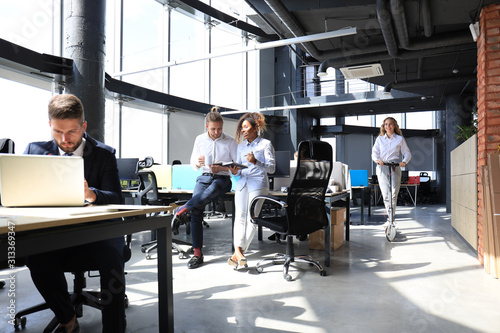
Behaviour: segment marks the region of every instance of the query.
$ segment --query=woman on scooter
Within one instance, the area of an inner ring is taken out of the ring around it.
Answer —
[[[379,185],[383,198],[385,207],[387,212],[391,203],[390,199],[391,191],[389,178],[392,174],[392,200],[393,214],[395,214],[397,199],[400,187],[401,177],[401,167],[405,167],[411,159],[411,153],[395,119],[391,117],[386,117],[380,128],[380,133],[376,140],[372,150],[372,160],[377,164],[376,171]],[[399,163],[399,167],[395,167],[392,173],[389,166],[384,166],[384,162],[398,162],[400,159],[400,154],[404,157]]]

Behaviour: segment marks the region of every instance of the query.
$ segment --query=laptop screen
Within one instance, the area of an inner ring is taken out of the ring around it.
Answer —
[[[61,206],[82,206],[85,204],[84,197],[84,169],[83,158],[79,157],[36,155],[24,155],[0,154],[0,198],[2,206],[11,207]]]

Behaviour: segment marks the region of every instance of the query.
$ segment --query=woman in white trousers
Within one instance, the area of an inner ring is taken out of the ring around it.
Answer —
[[[237,126],[236,139],[239,143],[237,151],[237,162],[246,166],[247,168],[240,169],[236,167],[230,168],[233,175],[240,177],[236,186],[235,197],[234,227],[233,231],[235,252],[229,260],[228,258],[228,264],[232,266],[236,269],[239,266],[247,266],[247,260],[244,255],[254,237],[257,226],[250,221],[249,207],[252,199],[258,195],[263,195],[268,194],[269,188],[268,178],[267,174],[275,172],[275,151],[270,141],[261,137],[259,134],[263,132],[266,126],[264,115],[254,112],[243,115],[240,119]],[[260,211],[260,206],[256,208]]]
[[[392,201],[393,214],[395,214],[401,179],[401,167],[405,167],[411,159],[411,153],[395,119],[391,117],[386,117],[380,128],[380,133],[376,140],[372,150],[372,159],[377,165],[376,172],[379,185],[383,198],[385,207],[387,212]],[[384,166],[384,162],[396,162],[400,164],[391,173],[390,166]],[[389,177],[392,173],[392,199]],[[398,162],[400,159],[400,155],[402,155],[402,161]]]

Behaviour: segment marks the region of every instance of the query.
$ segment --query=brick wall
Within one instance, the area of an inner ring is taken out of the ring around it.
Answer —
[[[487,164],[487,154],[497,151],[497,145],[500,144],[500,5],[496,4],[490,6],[484,7],[480,16],[480,35],[477,41],[478,59],[477,83],[478,131],[478,243],[478,259],[483,264],[483,239],[482,206],[482,186],[480,176],[480,167]]]

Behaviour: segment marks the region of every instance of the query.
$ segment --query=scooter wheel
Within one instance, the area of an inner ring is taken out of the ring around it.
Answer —
[[[388,227],[387,225],[385,232],[387,240],[391,242],[395,239],[397,233],[396,229],[394,225],[389,225]]]

